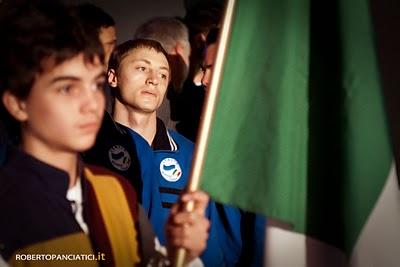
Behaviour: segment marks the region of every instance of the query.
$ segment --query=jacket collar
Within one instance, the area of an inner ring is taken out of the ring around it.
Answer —
[[[176,151],[178,147],[176,143],[170,135],[165,125],[161,119],[157,118],[156,133],[156,134],[153,141],[151,146],[153,150],[161,150],[172,151]]]

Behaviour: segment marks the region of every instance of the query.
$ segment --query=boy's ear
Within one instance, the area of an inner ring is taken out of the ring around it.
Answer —
[[[182,57],[183,57],[184,53],[184,49],[182,44],[180,44],[182,43],[178,41],[175,46],[174,52]]]
[[[25,101],[22,100],[17,97],[8,90],[7,90],[3,93],[2,100],[2,101],[5,107],[10,114],[17,120],[22,122],[27,120],[28,118],[28,114],[26,110],[26,106]]]
[[[189,62],[187,62],[188,58],[190,55],[190,50],[189,51],[189,55],[186,55],[185,46],[182,42],[178,41],[175,46],[173,55],[174,54],[179,55],[185,63],[188,67],[189,66]],[[189,45],[188,43],[187,45]],[[191,48],[187,48],[189,49]]]
[[[110,69],[108,72],[107,76],[108,78],[108,82],[111,87],[117,87],[117,77],[116,73],[114,69]]]

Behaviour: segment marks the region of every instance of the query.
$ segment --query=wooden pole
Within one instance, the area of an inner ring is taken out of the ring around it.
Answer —
[[[228,44],[230,37],[235,8],[236,0],[227,0],[223,20],[222,26],[219,38],[218,47],[211,79],[210,88],[208,89],[202,113],[202,117],[198,134],[197,141],[194,152],[194,156],[189,181],[186,190],[190,192],[198,190],[204,162],[208,141],[210,131],[213,118],[222,77],[224,63],[226,58]],[[172,266],[179,267],[183,267],[185,261],[186,251],[181,248],[176,251],[175,260]],[[193,211],[194,207],[194,202],[189,202],[182,208],[187,211]]]

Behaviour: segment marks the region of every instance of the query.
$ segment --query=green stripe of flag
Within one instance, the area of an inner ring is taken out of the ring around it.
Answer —
[[[218,200],[244,206],[247,209],[281,218],[293,222],[299,231],[305,231],[304,213],[306,189],[307,123],[308,31],[308,7],[304,2],[295,0],[277,1],[237,1],[235,20],[215,116],[214,125],[210,138],[202,182],[202,186]]]
[[[344,215],[346,222],[346,236],[350,236],[345,243],[347,252],[353,247],[360,232],[380,194],[389,172],[392,157],[383,105],[383,100],[378,69],[377,58],[374,45],[374,35],[369,7],[369,0],[357,0],[349,1],[341,0],[341,12],[343,18],[341,25],[343,52],[343,85],[345,92],[345,117],[343,121],[346,152],[343,157],[347,166],[344,176],[346,180]]]
[[[296,0],[272,1],[260,0],[252,1],[238,0],[235,20],[214,121],[202,177],[202,188],[209,192],[216,200],[237,205],[244,209],[265,214],[291,223],[296,231],[308,234],[350,252],[381,190],[389,171],[390,159],[390,149],[388,143],[368,8],[367,0],[339,1],[322,4],[318,1]]]

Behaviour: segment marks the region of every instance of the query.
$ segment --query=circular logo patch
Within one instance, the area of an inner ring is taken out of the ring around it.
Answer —
[[[173,182],[178,181],[182,174],[181,168],[179,164],[175,159],[171,158],[166,158],[162,160],[160,164],[160,171],[163,177],[168,181]]]
[[[126,149],[122,146],[118,145],[114,145],[109,151],[108,153],[110,162],[116,169],[123,171],[127,170],[130,166],[131,162],[131,158],[129,154]]]

